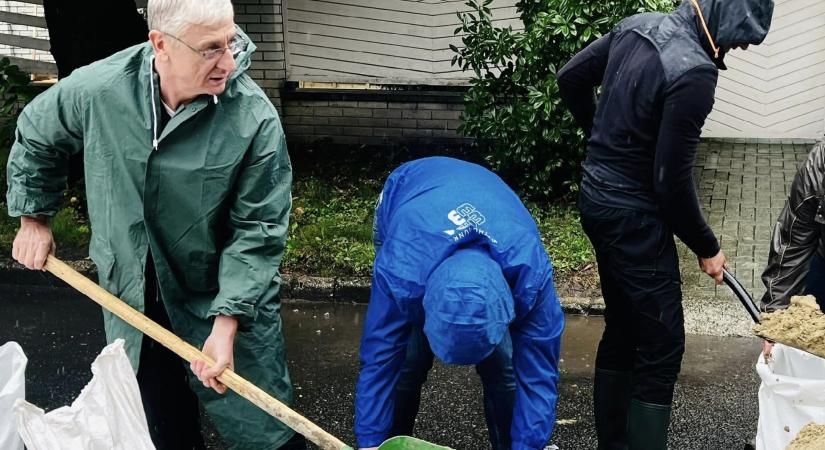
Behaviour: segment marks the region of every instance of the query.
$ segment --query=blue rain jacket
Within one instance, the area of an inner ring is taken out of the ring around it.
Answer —
[[[356,391],[355,432],[359,447],[375,447],[387,439],[391,427],[394,399],[393,394],[404,358],[411,326],[424,327],[424,314],[422,304],[425,285],[431,272],[458,248],[475,247],[485,249],[499,265],[512,290],[515,317],[510,325],[516,386],[516,396],[511,433],[513,450],[542,449],[550,438],[555,419],[560,341],[564,324],[564,318],[555,290],[552,265],[545,251],[535,222],[516,194],[496,175],[480,166],[449,158],[435,157],[414,161],[403,165],[391,173],[384,186],[376,212],[375,240],[377,249],[373,272],[371,297],[365,322],[360,351],[361,369]]]

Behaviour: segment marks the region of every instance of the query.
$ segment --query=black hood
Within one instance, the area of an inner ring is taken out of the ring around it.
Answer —
[[[720,50],[719,58],[714,60],[721,69],[725,69],[722,59],[724,55],[724,50],[735,45],[758,45],[763,42],[770,28],[773,12],[774,4],[773,0],[697,0],[708,27],[709,31]],[[704,31],[697,18],[697,29],[701,41],[713,59],[713,54]],[[692,0],[684,0],[679,9],[690,10],[696,16]]]

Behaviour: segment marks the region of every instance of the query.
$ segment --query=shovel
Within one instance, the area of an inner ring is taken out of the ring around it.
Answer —
[[[187,361],[200,360],[206,361],[209,365],[213,365],[214,361],[197,349],[108,292],[55,257],[51,255],[47,258],[45,269],[90,298],[107,310],[120,318]],[[240,376],[231,369],[225,369],[218,378],[220,382],[265,411],[324,450],[354,450],[349,446],[325,431],[261,389]],[[385,441],[378,450],[448,450],[450,449],[410,437],[400,436]]]
[[[752,298],[735,277],[727,270],[723,268],[723,280],[730,288],[743,305],[755,323],[761,323],[761,313],[759,309]]]
[[[746,309],[753,320],[757,324],[761,322],[761,313],[759,309],[752,298],[744,288],[733,275],[726,270],[723,270],[723,280],[731,289]],[[777,342],[787,346],[795,348],[820,358],[825,358],[825,355],[821,355],[796,346],[787,342],[783,342],[783,340],[768,336],[764,336],[757,333],[760,337],[772,342]]]

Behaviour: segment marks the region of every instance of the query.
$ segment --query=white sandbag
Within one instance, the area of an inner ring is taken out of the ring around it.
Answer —
[[[810,422],[825,423],[825,360],[805,352],[775,343],[770,361],[766,362],[761,353],[757,362],[756,370],[762,381],[759,391],[759,417],[756,441],[756,450],[780,450],[786,448],[804,426]]]
[[[16,401],[25,398],[25,371],[27,363],[27,359],[21,347],[15,342],[8,342],[0,347],[0,449],[9,450],[23,450],[23,442],[18,435],[17,422],[13,412],[13,408]]]
[[[103,349],[92,365],[93,377],[70,407],[62,407],[45,414],[43,410],[20,399],[15,406],[20,434],[28,450],[155,450],[150,438],[136,378],[123,348],[124,341],[120,339]]]

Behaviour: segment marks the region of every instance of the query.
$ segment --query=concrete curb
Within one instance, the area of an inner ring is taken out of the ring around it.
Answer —
[[[282,295],[284,299],[295,299],[330,302],[368,303],[370,296],[370,277],[318,277],[295,274],[282,274]],[[22,266],[8,259],[0,259],[0,285],[21,285],[58,286],[61,282],[49,273],[27,270]],[[603,299],[577,296],[565,296],[563,290],[560,295],[560,302],[564,313],[583,315],[603,315],[604,311]],[[79,272],[93,280],[97,281],[97,269],[90,259],[64,261]]]
[[[289,299],[298,299],[354,303],[368,303],[370,294],[370,278],[363,277],[339,278],[315,277],[303,275],[283,275],[284,283],[282,289],[283,297]],[[560,301],[563,311],[567,313],[581,315],[603,315],[605,306],[602,298],[593,298],[577,296],[566,296],[560,295]]]

